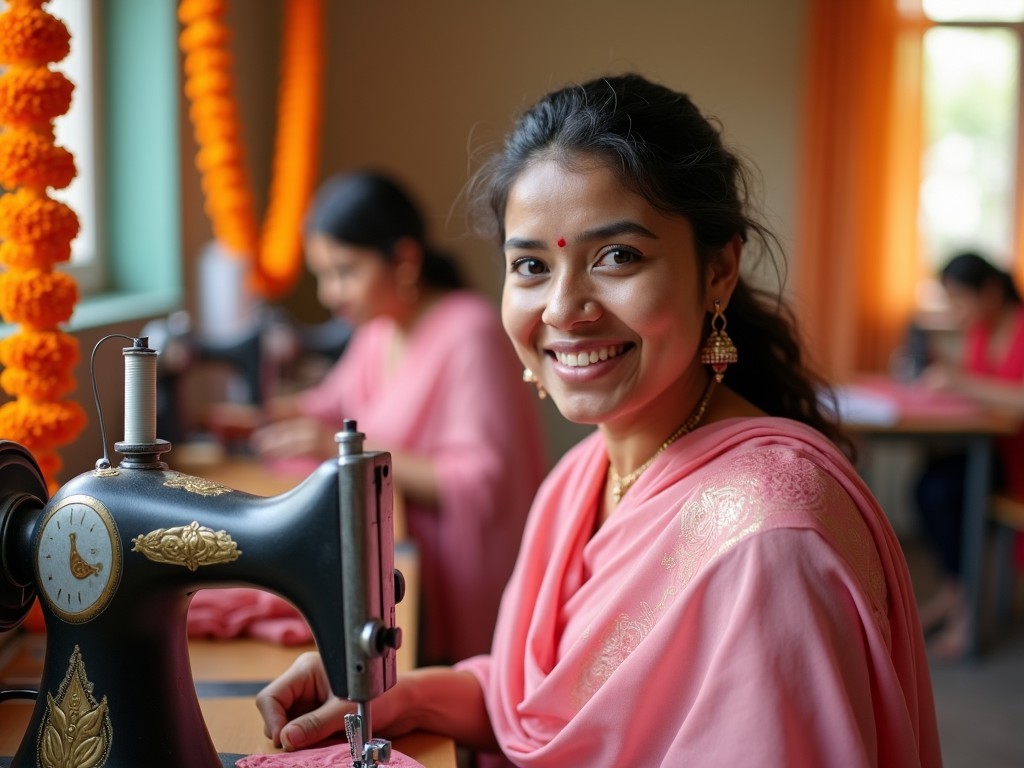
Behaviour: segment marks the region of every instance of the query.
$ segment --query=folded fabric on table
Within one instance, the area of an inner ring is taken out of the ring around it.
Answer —
[[[221,589],[203,589],[195,594],[190,604],[187,621],[188,637],[224,639],[247,636],[283,645],[303,645],[313,641],[312,633],[305,620],[295,607],[278,595],[252,588],[225,588]]]
[[[288,753],[253,755],[243,758],[236,763],[236,768],[352,768],[352,759],[349,744],[342,742],[319,748],[300,750]],[[388,768],[424,768],[421,763],[393,749],[390,761],[379,764]]]

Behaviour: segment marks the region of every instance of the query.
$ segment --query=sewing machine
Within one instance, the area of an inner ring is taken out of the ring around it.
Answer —
[[[401,631],[395,624],[395,605],[405,589],[401,574],[394,569],[393,508],[390,454],[363,451],[363,436],[351,420],[337,435],[339,458],[326,461],[295,489],[276,497],[258,497],[169,469],[162,457],[172,446],[155,437],[155,353],[142,337],[125,349],[125,439],[114,446],[123,458],[115,468],[104,455],[95,468],[72,479],[47,500],[46,484],[31,454],[20,444],[0,440],[0,632],[16,628],[38,594],[46,622],[46,655],[36,706],[11,768],[74,766],[78,768],[221,768],[222,763],[205,727],[192,680],[186,634],[186,615],[191,596],[201,587],[250,586],[274,591],[291,601],[306,617],[321,653],[333,692],[357,704],[345,723],[356,767],[369,768],[390,757],[390,743],[372,737],[368,703],[394,684]]]

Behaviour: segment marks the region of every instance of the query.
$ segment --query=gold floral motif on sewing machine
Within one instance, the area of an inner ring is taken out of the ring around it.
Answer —
[[[242,554],[234,541],[226,531],[214,531],[194,521],[188,525],[169,528],[162,528],[132,539],[133,552],[139,552],[154,562],[182,565],[193,572],[201,566],[226,563],[236,560]]]
[[[38,740],[38,757],[40,768],[64,768],[69,765],[78,768],[97,768],[106,762],[112,739],[112,730],[106,696],[98,703],[92,695],[93,686],[87,677],[79,646],[75,645],[69,663],[69,667],[55,699],[48,691],[46,712],[41,722]]]
[[[193,476],[174,471],[166,471],[164,486],[172,488],[181,488],[188,492],[206,496],[214,496],[232,492],[231,488],[207,479]]]

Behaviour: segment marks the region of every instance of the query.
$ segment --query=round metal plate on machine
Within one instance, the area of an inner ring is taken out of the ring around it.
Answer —
[[[10,441],[0,440],[0,633],[17,627],[28,614],[35,596],[29,549],[21,539],[25,538],[46,503],[48,492],[42,473],[32,455],[22,445]]]

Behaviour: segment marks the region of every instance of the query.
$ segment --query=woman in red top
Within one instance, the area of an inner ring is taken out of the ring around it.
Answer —
[[[1024,414],[1024,304],[1011,276],[973,251],[955,255],[940,272],[954,320],[964,331],[962,360],[958,364],[934,363],[922,373],[922,382],[933,389],[959,392],[986,406]],[[924,532],[936,549],[944,579],[936,595],[920,609],[924,631],[939,631],[931,647],[937,655],[948,658],[959,656],[965,649],[968,627],[960,576],[960,558],[965,459],[962,454],[931,456],[917,486],[918,509]],[[1024,499],[1024,430],[998,440],[994,473],[996,487]]]

